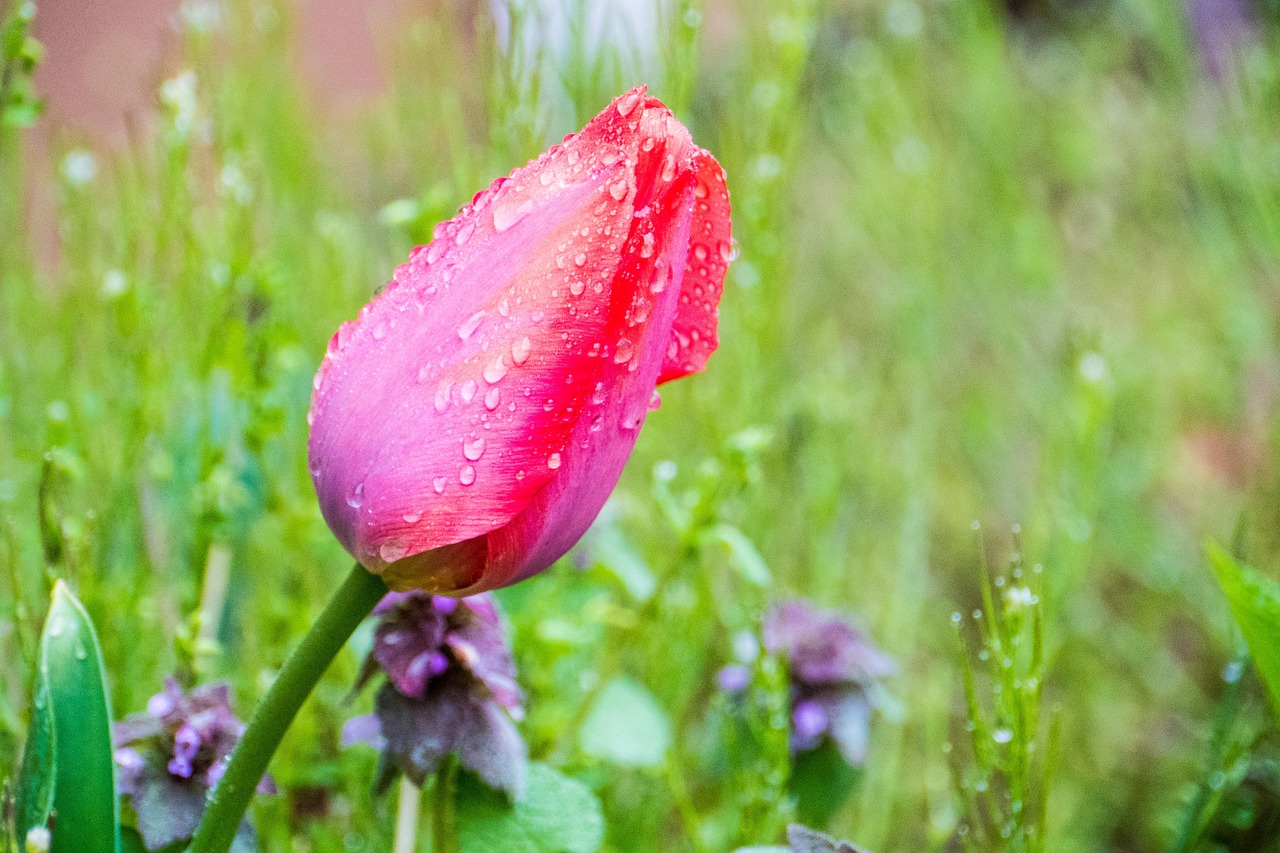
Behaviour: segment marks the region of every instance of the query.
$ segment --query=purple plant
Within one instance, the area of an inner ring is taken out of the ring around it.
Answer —
[[[118,767],[121,794],[127,796],[137,817],[137,828],[148,850],[157,850],[190,838],[204,810],[206,795],[225,770],[226,763],[244,728],[231,709],[229,689],[225,684],[210,684],[186,693],[174,679],[168,678],[162,691],[149,699],[145,712],[130,715],[114,726],[115,758]],[[233,850],[246,852],[257,849],[254,830],[247,820],[241,825]],[[274,785],[265,777],[257,788],[264,793],[275,793]]]
[[[1257,25],[1248,0],[1185,0],[1185,10],[1188,24],[1199,57],[1206,74],[1216,83],[1225,84],[1233,78],[1241,53],[1258,39]]]
[[[494,602],[483,594],[460,600],[412,592],[388,594],[373,611],[379,618],[372,649],[356,682],[357,691],[380,671],[388,677],[375,697],[375,713],[350,720],[344,728],[343,743],[367,742],[383,752],[376,788],[384,791],[400,772],[420,786],[447,755],[456,754],[460,763],[491,786],[519,800],[524,790],[527,752],[512,720],[521,716],[522,695],[515,678],[515,667]]]
[[[795,600],[776,603],[765,616],[763,627],[763,648],[784,658],[789,668],[791,695],[791,744],[796,752],[811,750],[829,738],[851,766],[861,766],[866,760],[870,715],[875,704],[878,679],[897,671],[895,663],[841,615],[819,609],[803,601]],[[740,663],[724,667],[716,674],[720,689],[733,693],[746,689],[751,673],[742,663],[749,663],[752,655],[741,643],[735,643]]]

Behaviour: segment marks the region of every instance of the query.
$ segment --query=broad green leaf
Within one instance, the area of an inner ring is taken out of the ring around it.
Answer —
[[[14,826],[20,850],[25,850],[25,838],[30,829],[47,825],[53,805],[55,773],[55,762],[53,721],[49,706],[47,685],[42,677],[37,676],[33,715],[28,728],[20,772],[17,783]]]
[[[629,678],[620,675],[608,684],[598,697],[581,730],[580,740],[583,750],[594,757],[622,767],[657,767],[663,763],[671,741],[671,726],[668,716],[649,691]]]
[[[117,853],[120,846],[119,809],[115,788],[111,733],[111,717],[104,678],[104,667],[98,640],[87,613],[61,581],[55,585],[41,640],[40,659],[41,677],[47,686],[49,708],[53,723],[54,755],[62,757],[55,778],[53,804],[56,815],[51,853]]]
[[[1239,561],[1213,543],[1207,546],[1208,556],[1235,620],[1245,639],[1258,670],[1269,690],[1276,709],[1280,712],[1280,584]]]
[[[584,784],[561,774],[544,764],[536,762],[529,764],[526,794],[522,801],[514,804],[467,773],[462,774],[459,783],[457,822],[461,853],[490,853],[497,850],[506,853],[594,853],[601,845],[604,833],[604,823],[598,798]]]

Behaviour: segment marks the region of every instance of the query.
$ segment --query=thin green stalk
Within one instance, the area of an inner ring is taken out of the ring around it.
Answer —
[[[227,853],[255,791],[281,739],[314,686],[355,629],[387,591],[383,581],[357,564],[299,645],[286,661],[277,678],[256,710],[232,756],[225,773],[210,795],[207,808],[197,829],[188,853]]]
[[[436,773],[433,820],[433,853],[459,853],[457,829],[456,801],[457,793],[457,756],[451,753],[443,759]]]
[[[415,853],[421,792],[419,787],[406,777],[401,777],[400,783],[395,831],[392,849],[394,853]]]

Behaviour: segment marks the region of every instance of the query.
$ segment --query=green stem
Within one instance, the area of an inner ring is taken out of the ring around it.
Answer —
[[[275,681],[258,707],[232,755],[225,773],[210,795],[207,808],[197,828],[188,853],[225,853],[229,850],[255,791],[281,739],[314,686],[355,629],[388,590],[381,579],[357,564],[294,652],[289,656]]]
[[[459,853],[456,820],[457,774],[457,756],[451,753],[444,758],[436,773],[433,822],[433,853]]]

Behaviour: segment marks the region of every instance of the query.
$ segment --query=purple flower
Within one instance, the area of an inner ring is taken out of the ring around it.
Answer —
[[[357,691],[380,670],[388,677],[375,698],[375,713],[350,720],[344,728],[343,743],[366,742],[383,751],[376,788],[383,791],[400,772],[420,786],[448,754],[456,754],[462,764],[491,786],[519,799],[524,790],[526,750],[512,720],[522,714],[522,695],[515,678],[515,667],[495,605],[489,596],[481,595],[459,600],[412,592],[388,594],[373,611],[379,618],[372,649],[357,680]]]
[[[1206,73],[1215,83],[1221,84],[1231,81],[1242,53],[1257,40],[1257,25],[1246,0],[1185,0],[1185,11],[1198,55]]]
[[[878,649],[855,627],[840,615],[815,608],[804,601],[792,600],[776,604],[766,615],[763,628],[764,647],[771,653],[779,655],[787,661],[790,675],[792,718],[792,746],[797,752],[813,749],[829,738],[850,765],[859,766],[866,761],[870,718],[877,680],[896,671],[895,662]]]
[[[149,698],[146,712],[131,715],[114,726],[115,760],[118,767],[121,793],[129,797],[137,818],[137,827],[148,850],[157,850],[190,838],[203,812],[206,795],[224,772],[226,763],[244,728],[230,707],[230,692],[225,684],[204,685],[187,693],[170,677],[161,692]],[[246,821],[237,835],[234,851],[250,851],[257,848],[252,826]],[[274,785],[265,776],[258,788],[263,793],[275,793]]]

